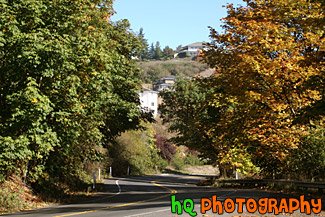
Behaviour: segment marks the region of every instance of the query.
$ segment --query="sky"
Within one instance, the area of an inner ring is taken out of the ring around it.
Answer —
[[[210,32],[208,26],[215,28],[218,32],[222,31],[220,19],[226,16],[226,8],[221,6],[232,2],[234,6],[245,5],[241,0],[165,0],[115,0],[113,6],[116,14],[110,18],[114,21],[125,19],[130,20],[131,28],[134,32],[139,32],[140,28],[142,28],[146,39],[148,40],[149,45],[152,43],[160,42],[161,48],[168,46],[175,50],[178,45],[184,46],[196,42],[210,42],[209,34]]]

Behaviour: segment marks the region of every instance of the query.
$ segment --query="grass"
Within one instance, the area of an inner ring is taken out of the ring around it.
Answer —
[[[148,61],[138,62],[138,66],[144,71],[141,74],[141,78],[143,82],[148,83],[150,83],[155,82],[161,78],[166,77],[173,75],[183,77],[193,77],[198,74],[205,71],[209,68],[207,65],[197,61],[194,61],[190,59],[170,59],[172,60],[160,61]]]

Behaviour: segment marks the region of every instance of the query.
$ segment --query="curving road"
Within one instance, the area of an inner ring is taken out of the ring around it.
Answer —
[[[162,217],[191,216],[185,212],[180,215],[171,213],[171,195],[176,195],[175,200],[183,202],[186,199],[191,199],[195,202],[193,211],[197,211],[197,216],[219,216],[219,214],[209,211],[205,214],[200,214],[200,204],[201,198],[211,198],[216,194],[218,201],[223,201],[227,198],[232,198],[235,202],[235,198],[252,198],[256,199],[263,198],[288,198],[290,195],[284,195],[263,191],[247,189],[233,189],[202,187],[195,186],[203,177],[199,176],[162,174],[160,175],[154,175],[139,177],[116,179],[107,179],[104,181],[105,185],[105,192],[96,195],[90,199],[77,202],[73,204],[48,207],[36,210],[4,215],[9,217],[64,217],[68,216],[79,217],[101,217],[105,216],[120,217],[133,217],[137,216],[146,217],[154,217],[152,216]],[[244,208],[244,213],[237,214],[235,210],[233,213],[225,213],[221,216],[276,216],[272,214],[262,215],[257,212],[250,214]],[[295,212],[292,216],[307,216],[303,213]],[[309,215],[308,216],[324,216],[325,212]],[[279,216],[288,216],[288,214],[280,215]]]

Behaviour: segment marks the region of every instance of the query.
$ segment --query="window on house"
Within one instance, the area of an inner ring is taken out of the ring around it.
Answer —
[[[154,102],[153,103],[152,101],[151,106],[154,106]]]

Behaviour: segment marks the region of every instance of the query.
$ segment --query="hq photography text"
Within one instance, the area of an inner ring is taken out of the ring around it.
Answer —
[[[248,213],[253,213],[257,212],[261,214],[271,213],[277,215],[283,213],[288,214],[292,214],[296,212],[304,213],[308,215],[312,213],[317,214],[321,212],[322,208],[322,203],[321,199],[317,199],[305,200],[305,196],[300,196],[300,199],[292,198],[262,198],[258,199],[250,198],[249,199],[243,198],[234,198],[236,199],[227,198],[222,201],[217,199],[217,195],[213,195],[212,199],[206,198],[201,198],[200,203],[200,213],[204,214],[208,211],[212,210],[212,212],[221,215],[224,213],[232,213],[236,211],[238,213],[243,213],[245,208]],[[182,201],[176,200],[176,196],[172,194],[171,199],[171,212],[175,214],[181,215],[183,211],[191,216],[197,216],[197,213],[194,209],[194,203],[193,199],[186,199]]]

